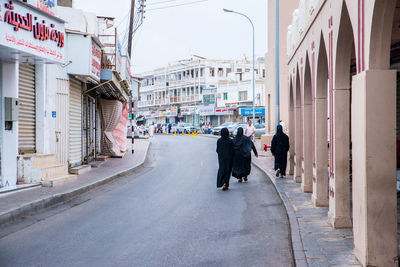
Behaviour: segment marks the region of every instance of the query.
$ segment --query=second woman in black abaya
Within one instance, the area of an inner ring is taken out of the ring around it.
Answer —
[[[234,150],[233,165],[232,176],[238,179],[239,182],[242,182],[243,178],[247,182],[247,177],[251,171],[251,149],[258,158],[258,155],[257,151],[252,141],[248,137],[243,135],[243,128],[239,127],[237,131],[237,134],[234,140],[234,144],[233,146]]]
[[[217,149],[219,165],[217,180],[217,188],[222,187],[224,191],[229,189],[229,182],[232,170],[233,148],[233,143],[229,136],[229,132],[227,128],[223,128],[221,131],[221,138],[217,142]]]
[[[286,175],[287,159],[287,154],[289,150],[290,146],[289,145],[289,138],[284,132],[283,134],[282,126],[278,124],[276,133],[274,136],[272,140],[271,147],[271,151],[274,157],[275,157],[274,168],[276,171],[276,176],[280,176],[282,179],[284,175],[285,177]]]

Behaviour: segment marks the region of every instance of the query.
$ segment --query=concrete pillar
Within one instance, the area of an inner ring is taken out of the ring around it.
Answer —
[[[295,166],[294,171],[294,181],[297,183],[301,183],[302,168],[301,164],[302,160],[301,161],[302,154],[302,150],[301,129],[301,106],[296,106],[295,111],[295,119],[296,117],[295,126],[295,147],[294,162]]]
[[[328,206],[329,200],[328,193],[329,183],[328,156],[328,150],[327,127],[327,100],[324,96],[324,98],[315,98],[315,135],[314,146],[315,164],[313,167],[313,192],[312,199],[313,205],[319,207],[323,207]]]
[[[304,193],[312,193],[312,171],[313,173],[312,164],[312,151],[313,147],[312,140],[312,103],[308,104],[303,104],[303,136],[302,134],[303,141],[303,152],[302,167],[301,188]]]
[[[48,129],[46,121],[46,116],[48,115],[46,111],[46,69],[45,64],[36,64],[35,68],[36,70],[35,76],[36,80],[36,113],[36,150],[38,154],[45,154],[47,149],[46,150],[46,145],[48,145],[48,140],[49,138],[47,129]]]
[[[288,174],[290,175],[294,175],[295,169],[295,164],[294,160],[295,154],[295,111],[293,107],[290,107],[289,112],[289,145],[290,143],[289,157]]]
[[[353,217],[354,223],[353,230],[354,234],[355,254],[360,262],[365,266],[397,266],[397,251],[398,247],[397,222],[396,166],[396,70],[368,70],[353,77],[352,131],[353,141],[352,153],[353,163]]]
[[[7,63],[3,62],[1,67],[1,79],[0,79],[2,94],[2,102],[1,109],[2,107],[1,118],[2,139],[1,152],[1,166],[2,186],[15,186],[17,182],[17,167],[18,145],[18,122],[16,121],[12,123],[12,130],[5,130],[4,101],[4,97],[11,97],[18,98],[19,64],[17,63]]]
[[[330,141],[330,145],[333,146],[333,167],[333,172],[330,176],[329,189],[329,221],[334,228],[350,228],[352,224],[350,213],[350,178],[349,174],[350,132],[350,89],[333,89],[333,119],[333,132],[334,138]]]

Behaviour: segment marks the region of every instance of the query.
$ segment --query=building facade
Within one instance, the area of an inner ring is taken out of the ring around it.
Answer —
[[[301,186],[303,192],[312,193],[311,201],[316,206],[329,206],[328,216],[330,224],[335,228],[352,228],[354,237],[354,253],[363,266],[398,266],[398,258],[396,171],[397,163],[396,152],[399,142],[399,67],[398,53],[400,38],[399,28],[400,14],[398,10],[399,3],[395,0],[303,0],[297,1],[298,7],[292,14],[292,20],[286,35],[286,54],[284,58],[288,75],[285,86],[281,88],[281,103],[286,103],[291,144],[290,153],[290,173]]]
[[[139,115],[145,117],[148,123],[168,123],[187,122],[198,126],[201,122],[210,123],[215,126],[227,121],[235,121],[239,118],[238,111],[240,107],[252,106],[252,94],[251,77],[252,62],[245,60],[212,60],[194,56],[189,60],[184,60],[169,65],[165,68],[161,68],[141,75],[139,110]],[[255,72],[257,81],[256,88],[256,104],[264,106],[263,98],[264,84],[260,82],[265,75],[263,61],[256,63]]]

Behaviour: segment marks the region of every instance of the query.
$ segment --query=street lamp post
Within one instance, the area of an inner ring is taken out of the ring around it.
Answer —
[[[252,76],[253,102],[253,123],[255,120],[255,32],[254,25],[251,19],[246,15],[245,14],[230,10],[224,8],[223,10],[224,12],[233,13],[240,15],[246,18],[250,23],[252,27],[252,49],[253,65]]]

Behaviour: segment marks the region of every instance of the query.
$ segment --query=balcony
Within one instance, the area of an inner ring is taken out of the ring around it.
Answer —
[[[169,99],[167,98],[163,98],[165,99],[156,99],[155,101],[155,105],[168,105],[169,103]]]
[[[142,108],[147,107],[154,106],[154,100],[150,100],[146,101],[139,101],[138,104],[138,108]]]

